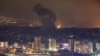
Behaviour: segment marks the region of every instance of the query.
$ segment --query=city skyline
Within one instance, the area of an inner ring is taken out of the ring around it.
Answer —
[[[0,56],[100,56],[100,0],[0,0]]]

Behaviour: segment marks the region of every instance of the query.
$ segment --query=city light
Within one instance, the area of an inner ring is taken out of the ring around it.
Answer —
[[[61,25],[59,23],[57,26],[57,29],[60,29],[61,27]]]
[[[63,45],[61,49],[63,50],[68,49],[69,49],[69,44],[67,43],[62,43],[62,45]]]
[[[68,47],[70,45],[67,43],[63,43],[64,48],[65,47]]]
[[[100,56],[100,0],[0,0],[0,56]]]
[[[100,56],[100,54],[97,54],[97,56]]]
[[[66,42],[58,44],[57,43],[56,39],[48,39],[48,44],[42,43],[42,41],[41,36],[35,36],[34,38],[34,42],[30,42],[26,43],[26,45],[21,44],[20,46],[19,43],[15,42],[15,43],[12,44],[14,45],[8,45],[8,42],[0,42],[0,47],[3,47],[1,48],[3,49],[0,48],[0,50],[4,51],[3,50],[6,50],[4,49],[8,48],[10,52],[9,54],[7,52],[7,56],[8,55],[14,55],[18,52],[22,53],[21,52],[28,55],[49,55],[50,53],[48,52],[52,52],[55,53],[59,51],[60,50],[64,51],[65,50],[74,51],[75,53],[86,54],[90,54],[93,56],[100,56],[99,51],[99,47],[100,43],[95,43],[98,45],[95,45],[97,49],[96,51],[98,52],[96,52],[93,54],[92,54],[93,52],[93,42],[89,42],[89,40],[86,44],[85,41],[75,41],[72,43],[71,44],[69,40],[70,40],[72,39],[68,39],[69,42]],[[69,49],[73,47],[74,47],[74,49]],[[45,46],[48,45],[48,47]],[[62,47],[59,46],[62,45]],[[57,47],[58,46],[60,47]],[[11,53],[13,54],[10,54]]]
[[[17,23],[15,19],[11,17],[0,16],[0,26],[1,24],[5,25],[9,25],[16,24]]]
[[[30,24],[28,25],[31,27],[34,25]]]

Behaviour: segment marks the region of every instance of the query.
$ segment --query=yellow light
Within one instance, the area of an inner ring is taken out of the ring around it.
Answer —
[[[30,24],[28,25],[31,27],[34,25]]]
[[[59,50],[55,49],[53,49],[54,52],[55,50],[55,52]]]
[[[61,25],[57,25],[58,30],[60,27],[61,29]]]

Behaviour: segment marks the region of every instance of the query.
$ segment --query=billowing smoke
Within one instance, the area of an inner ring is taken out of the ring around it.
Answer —
[[[40,18],[42,26],[41,30],[42,28],[42,34],[50,34],[55,35],[55,29],[56,29],[55,25],[56,17],[54,13],[50,10],[47,8],[45,8],[39,4],[35,6],[34,9],[33,9]]]
[[[43,28],[46,29],[54,29],[55,27],[56,16],[55,16],[54,12],[53,12],[47,8],[45,8],[39,4],[37,5],[33,8],[33,9],[40,18],[42,25]]]

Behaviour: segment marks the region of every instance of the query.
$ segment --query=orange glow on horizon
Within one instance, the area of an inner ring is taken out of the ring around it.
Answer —
[[[60,29],[61,27],[61,25],[59,23],[57,26],[57,29]]]

